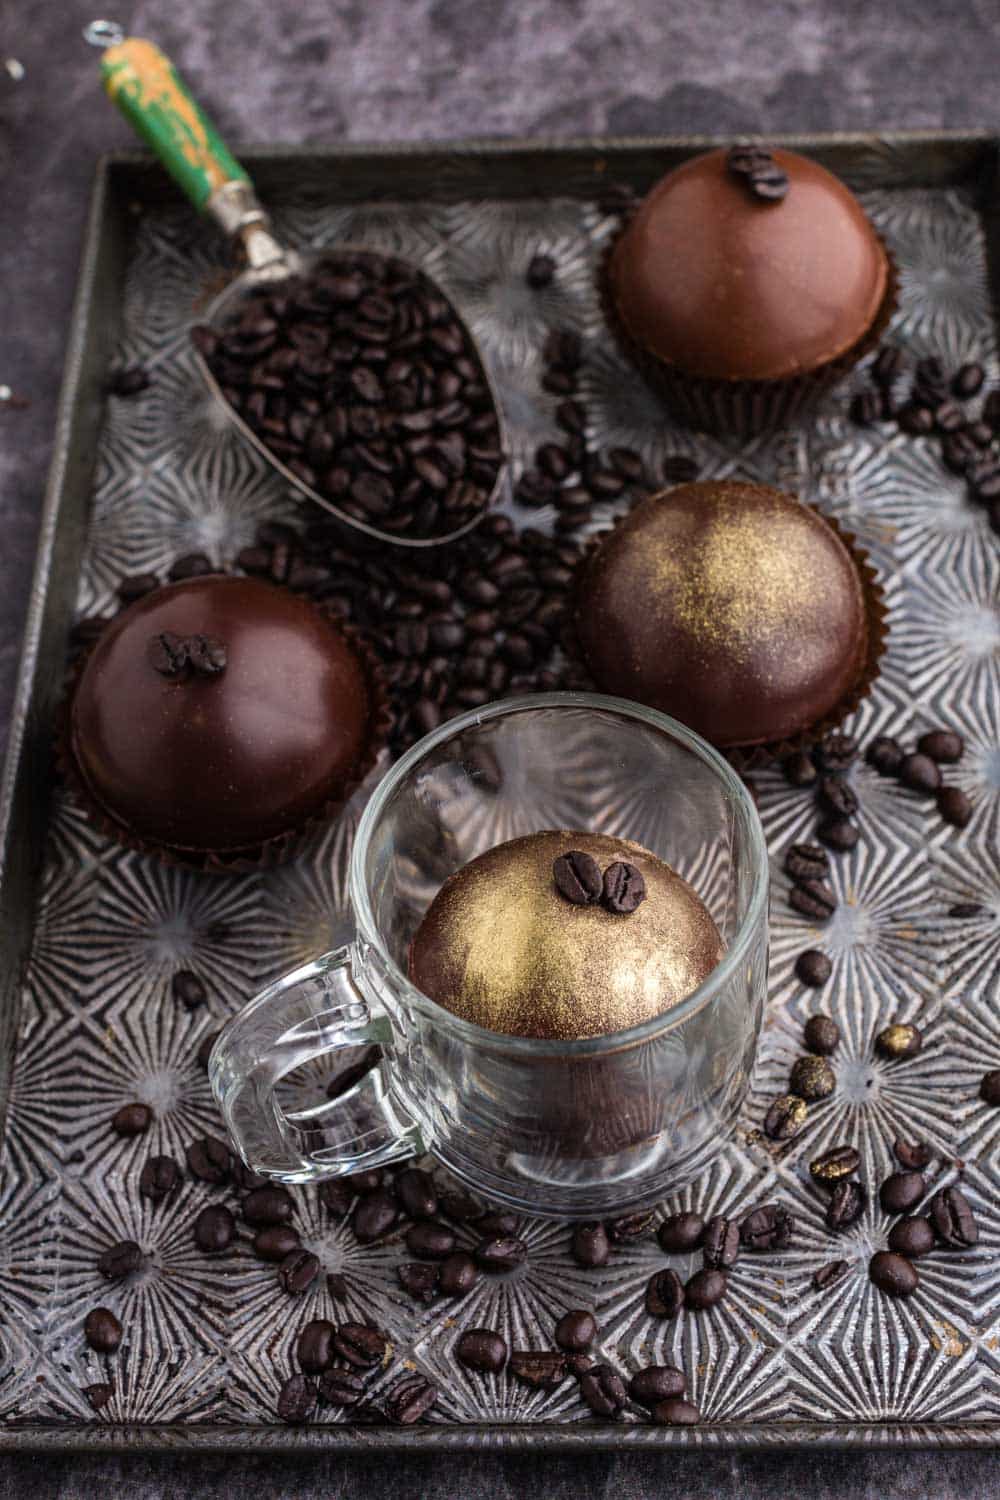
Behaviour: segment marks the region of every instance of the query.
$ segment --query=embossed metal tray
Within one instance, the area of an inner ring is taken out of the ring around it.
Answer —
[[[741,1131],[702,1180],[669,1202],[717,1213],[780,1197],[798,1218],[794,1246],[782,1256],[740,1258],[727,1299],[710,1313],[654,1324],[643,1315],[643,1284],[664,1259],[653,1240],[621,1249],[602,1273],[574,1267],[562,1225],[526,1222],[529,1262],[511,1277],[485,1281],[464,1303],[416,1307],[398,1290],[393,1269],[406,1253],[398,1238],[365,1250],[303,1190],[298,1213],[303,1238],[347,1284],[346,1310],[322,1289],[291,1305],[246,1247],[214,1261],[194,1250],[190,1221],[212,1190],[190,1180],[176,1202],[153,1208],[136,1194],[138,1164],[153,1149],[180,1156],[191,1136],[219,1125],[195,1054],[200,1036],[276,973],[348,935],[344,879],[356,807],[292,868],[240,880],[199,879],[106,844],[51,783],[51,727],[72,616],[108,606],[120,575],[164,568],[193,548],[230,560],[264,518],[294,516],[297,504],[276,475],[220,421],[194,375],[184,329],[223,268],[224,250],[143,156],[114,156],[100,166],[84,251],[0,814],[0,1125],[0,1448],[584,1448],[784,1444],[992,1444],[1000,1440],[1000,1114],[978,1103],[978,1077],[1000,1063],[1000,566],[998,543],[931,441],[849,425],[842,391],[807,423],[772,438],[733,443],[678,432],[611,347],[596,301],[593,270],[614,223],[597,205],[609,180],[642,189],[703,139],[249,152],[246,161],[290,244],[366,241],[418,260],[443,282],[481,338],[499,385],[518,464],[553,433],[554,399],[540,392],[540,346],[549,325],[572,325],[586,337],[584,393],[599,445],[695,454],[705,476],[742,475],[801,491],[855,531],[883,573],[893,631],[880,680],[854,727],[912,738],[926,725],[957,727],[968,749],[954,776],[976,805],[967,831],[948,830],[925,802],[859,768],[861,842],[833,865],[840,908],[820,933],[788,910],[779,852],[812,829],[812,800],[771,771],[756,777],[774,865],[772,970],[766,1026]],[[997,386],[998,143],[991,135],[794,138],[859,190],[901,265],[901,303],[892,336],[916,353],[982,361]],[[855,1141],[869,1185],[884,1175],[895,1135],[927,1139],[941,1155],[940,1182],[964,1159],[964,1188],[980,1220],[980,1245],[966,1254],[935,1252],[920,1262],[921,1289],[905,1304],[874,1292],[866,1261],[888,1232],[875,1195],[862,1221],[834,1242],[803,1166],[825,1142]],[[449,1352],[462,1325],[496,1325],[514,1346],[545,1346],[559,1311],[582,1303],[598,1314],[601,1355],[623,1372],[661,1358],[681,1364],[706,1425],[690,1430],[593,1419],[570,1382],[551,1394],[457,1370]],[[370,1317],[390,1330],[397,1356],[374,1395],[409,1363],[441,1382],[440,1403],[418,1429],[359,1425],[329,1410],[301,1430],[277,1425],[273,1405],[297,1328],[310,1316]],[[834,1098],[813,1108],[804,1135],[774,1156],[752,1135],[768,1099],[783,1090],[804,1016],[823,1005],[844,1029]],[[99,1247],[127,1235],[148,1247],[151,1265],[135,1285],[109,1289],[94,1269]],[[84,1346],[82,1314],[98,1301],[120,1310],[127,1341],[108,1365]],[[873,1058],[871,1038],[890,1019],[919,1019],[927,1042],[918,1058],[890,1065]],[[156,1105],[156,1126],[139,1142],[118,1141],[107,1127],[115,1108],[138,1095]],[[149,366],[153,386],[131,402],[101,394],[112,357]],[[793,980],[795,954],[816,942],[832,955],[834,976],[819,998]],[[190,964],[212,990],[210,1010],[187,1014],[169,996],[171,973]],[[548,290],[528,291],[523,268],[537,249],[551,250],[559,270]],[[827,1295],[810,1290],[812,1271],[837,1255],[851,1261],[851,1273]],[[97,1421],[80,1388],[107,1377],[116,1393]],[[946,913],[962,901],[981,904],[981,915],[961,922]]]

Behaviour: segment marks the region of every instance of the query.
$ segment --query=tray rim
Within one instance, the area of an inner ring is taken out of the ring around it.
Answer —
[[[799,1450],[816,1445],[833,1450],[978,1450],[1000,1447],[1000,1413],[995,1421],[980,1423],[722,1423],[686,1429],[629,1424],[433,1424],[412,1428],[326,1424],[296,1428],[256,1423],[128,1424],[0,1422],[0,1452],[127,1453],[192,1452],[303,1453],[324,1451],[350,1455],[382,1450],[398,1453],[545,1451],[550,1453]],[[85,221],[23,635],[0,787],[0,901],[10,871],[16,790],[22,777],[58,530],[74,419],[77,411],[104,223],[118,170],[157,168],[157,158],[149,151],[117,149],[97,157]],[[316,144],[247,143],[238,152],[249,168],[294,157],[311,161],[415,159],[444,156],[492,159],[532,156],[602,156],[610,162],[626,154],[707,150],[731,143],[732,135],[668,135],[539,137],[497,136],[400,141],[357,141]],[[943,144],[1000,152],[1000,131],[953,128],[868,131],[741,133],[739,137],[802,150],[842,147],[935,148]],[[5,1095],[0,1092],[0,1149],[5,1135]]]

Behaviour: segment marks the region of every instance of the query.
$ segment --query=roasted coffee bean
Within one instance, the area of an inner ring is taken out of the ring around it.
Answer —
[[[898,1137],[893,1144],[893,1151],[897,1159],[904,1168],[909,1171],[921,1171],[927,1166],[931,1159],[931,1150],[925,1143],[909,1143]]]
[[[597,1335],[597,1325],[592,1313],[586,1310],[575,1309],[567,1312],[560,1318],[555,1327],[555,1342],[565,1352],[580,1352],[589,1348]]]
[[[610,1255],[610,1245],[607,1233],[603,1224],[599,1222],[577,1224],[573,1230],[571,1240],[571,1253],[577,1264],[584,1268],[599,1268],[606,1264]]]
[[[450,1255],[440,1266],[439,1281],[439,1290],[442,1295],[451,1298],[463,1297],[476,1286],[479,1280],[479,1274],[473,1257],[464,1251],[457,1251]]]
[[[705,1228],[705,1222],[702,1216],[692,1211],[684,1211],[668,1216],[657,1228],[657,1240],[662,1250],[667,1254],[691,1252],[700,1246]]]
[[[896,776],[899,772],[906,754],[897,741],[888,736],[878,736],[870,744],[865,754],[866,762],[874,768],[881,776]]]
[[[930,1217],[934,1230],[942,1244],[955,1248],[971,1247],[978,1242],[978,1227],[970,1205],[958,1187],[950,1186],[938,1191],[930,1200],[929,1209]]]
[[[134,1241],[126,1239],[115,1243],[102,1251],[97,1260],[97,1270],[108,1281],[119,1281],[141,1270],[145,1264],[145,1257],[139,1245]]]
[[[703,1262],[707,1268],[729,1270],[738,1258],[740,1244],[739,1226],[736,1222],[722,1215],[717,1215],[708,1220],[703,1239]]]
[[[622,447],[615,447],[607,452],[605,456],[608,466],[630,484],[642,484],[645,480],[645,467],[641,455],[633,449]]]
[[[300,1373],[289,1377],[283,1384],[279,1393],[276,1409],[279,1419],[291,1425],[300,1425],[306,1422],[312,1414],[316,1403],[316,1390],[313,1384]]]
[[[933,1249],[935,1244],[935,1235],[930,1219],[920,1216],[905,1216],[897,1221],[892,1227],[888,1236],[889,1249],[911,1260],[919,1258]]]
[[[947,915],[951,918],[966,920],[979,917],[985,914],[986,908],[979,903],[966,902],[957,904],[948,909]]]
[[[115,1134],[124,1138],[131,1138],[142,1134],[149,1128],[153,1118],[152,1110],[145,1103],[133,1103],[122,1106],[112,1118],[111,1127]]]
[[[674,1397],[657,1403],[652,1409],[652,1420],[659,1425],[697,1425],[703,1420],[699,1407],[681,1397]]]
[[[206,1002],[208,997],[206,986],[200,978],[190,970],[180,969],[174,975],[172,981],[172,990],[174,997],[188,1010],[194,1010]]]
[[[896,419],[901,429],[912,435],[924,435],[928,434],[933,430],[934,424],[933,412],[926,406],[915,402],[911,402],[900,408],[896,415]]]
[[[941,774],[936,763],[927,755],[915,753],[905,756],[900,766],[898,774],[902,785],[914,791],[926,794],[932,794],[941,786]]]
[[[550,1390],[554,1389],[567,1378],[566,1357],[560,1352],[551,1351],[513,1350],[510,1355],[508,1368],[515,1378],[532,1388]]]
[[[825,1221],[831,1232],[838,1232],[852,1225],[863,1214],[867,1200],[867,1195],[861,1184],[849,1179],[842,1179],[835,1184],[826,1210]]]
[[[604,870],[601,903],[605,910],[617,914],[632,914],[646,897],[646,888],[643,876],[635,865],[624,861],[614,861]]]
[[[960,406],[950,400],[945,400],[935,407],[933,414],[935,425],[938,431],[945,433],[953,433],[965,425],[965,415]]]
[[[200,553],[189,553],[176,559],[169,570],[168,577],[170,581],[184,581],[192,578],[206,575],[217,571],[208,557]]]
[[[100,1354],[110,1354],[115,1352],[121,1344],[123,1333],[122,1324],[111,1310],[99,1305],[88,1312],[85,1319],[83,1328],[85,1340],[91,1349]]]
[[[802,1098],[790,1094],[775,1099],[767,1111],[763,1124],[764,1130],[769,1139],[780,1141],[792,1139],[804,1126],[808,1111],[808,1106]]]
[[[406,1245],[412,1254],[420,1258],[431,1260],[444,1260],[455,1248],[455,1233],[442,1224],[429,1221],[421,1221],[410,1227],[405,1236]]]
[[[854,816],[858,810],[859,804],[857,796],[848,782],[839,776],[824,775],[819,782],[818,791],[819,800],[824,809],[833,817],[848,819]]]
[[[111,1384],[104,1382],[97,1382],[82,1388],[82,1393],[94,1411],[102,1409],[110,1400],[113,1394],[113,1388]]]
[[[878,390],[867,390],[856,393],[849,404],[849,414],[852,421],[858,425],[870,425],[883,419],[885,415],[885,405],[883,393]]]
[[[149,594],[159,586],[159,580],[156,575],[149,573],[122,578],[117,585],[116,590],[117,595],[123,604],[129,604]]]
[[[299,1247],[300,1239],[298,1231],[289,1226],[274,1225],[261,1229],[255,1236],[252,1244],[253,1252],[259,1259],[272,1263],[280,1263]]]
[[[869,1264],[869,1275],[872,1282],[878,1289],[894,1297],[908,1297],[914,1292],[919,1284],[919,1277],[915,1268],[908,1259],[897,1253],[889,1251],[880,1251],[873,1255]]]
[[[475,1248],[474,1253],[476,1261],[480,1268],[489,1274],[503,1274],[517,1269],[527,1258],[528,1249],[526,1243],[521,1239],[510,1236],[484,1239]]]
[[[267,1186],[267,1179],[261,1176],[248,1167],[236,1157],[233,1162],[231,1173],[231,1182],[236,1191],[246,1194]]]
[[[397,1265],[397,1278],[401,1287],[414,1299],[428,1304],[434,1300],[440,1290],[440,1270],[436,1264],[428,1262],[408,1262]]]
[[[569,851],[555,859],[553,866],[553,879],[560,894],[568,901],[575,905],[591,905],[600,900],[603,886],[603,877],[599,866],[591,855],[578,851]]]
[[[628,1394],[624,1383],[619,1374],[608,1364],[596,1364],[579,1377],[580,1397],[595,1415],[609,1418],[617,1416],[627,1404]]]
[[[200,1042],[196,1056],[196,1060],[200,1068],[207,1070],[212,1051],[220,1032],[219,1030],[213,1030],[206,1034]]]
[[[139,365],[119,368],[110,375],[105,388],[108,394],[121,398],[128,398],[136,395],[149,388],[152,383],[148,370]]]
[[[792,1067],[789,1080],[790,1092],[809,1103],[828,1098],[834,1091],[836,1084],[836,1078],[830,1065],[825,1058],[814,1054],[809,1054],[798,1059]]]
[[[650,1409],[660,1403],[683,1395],[685,1387],[685,1378],[682,1372],[674,1366],[666,1365],[651,1365],[638,1370],[630,1379],[628,1390],[631,1397],[637,1404]]]
[[[508,1359],[508,1347],[501,1334],[486,1328],[470,1328],[461,1334],[454,1347],[454,1354],[457,1361],[466,1368],[484,1374],[498,1374],[504,1369]]]
[[[794,753],[782,762],[782,769],[786,779],[793,787],[802,788],[814,785],[818,779],[818,772],[812,759],[805,751]]]
[[[921,735],[917,742],[917,749],[920,754],[927,756],[938,764],[956,764],[961,759],[964,749],[963,739],[956,732],[945,730],[935,730]]]
[[[983,1075],[980,1083],[979,1096],[982,1101],[992,1107],[1000,1107],[1000,1069],[989,1071]]]
[[[827,847],[839,853],[847,853],[855,847],[860,837],[858,827],[845,818],[830,818],[823,821],[817,828],[817,837]]]
[[[226,1208],[220,1205],[211,1205],[201,1209],[194,1222],[193,1230],[195,1242],[199,1249],[207,1253],[217,1253],[227,1249],[235,1236],[236,1226],[232,1213]]]
[[[335,1353],[353,1367],[364,1369],[371,1369],[387,1360],[390,1347],[386,1338],[379,1330],[366,1325],[350,1322],[340,1325],[334,1340]]]
[[[684,1302],[684,1288],[678,1273],[668,1267],[653,1274],[647,1283],[645,1294],[645,1310],[651,1316],[657,1318],[674,1318],[680,1311]]]
[[[825,1291],[840,1282],[849,1269],[847,1261],[841,1260],[835,1260],[825,1264],[817,1269],[812,1276],[811,1283],[814,1290],[819,1291]]]
[[[809,1165],[810,1174],[815,1181],[828,1186],[854,1174],[857,1170],[860,1163],[860,1153],[851,1145],[841,1145],[830,1148],[812,1161]]]
[[[212,1137],[206,1136],[193,1141],[186,1147],[186,1157],[188,1168],[195,1177],[214,1185],[221,1185],[229,1179],[233,1162],[232,1154],[224,1143]]]
[[[985,377],[985,372],[982,365],[976,362],[967,362],[959,368],[952,380],[952,389],[955,395],[961,400],[967,400],[976,395],[982,387]]]
[[[281,1186],[269,1185],[260,1187],[251,1192],[243,1200],[241,1207],[244,1220],[253,1227],[260,1227],[285,1224],[292,1218],[294,1211],[294,1202],[289,1192]]]
[[[318,1385],[319,1398],[329,1405],[341,1407],[353,1407],[360,1401],[365,1391],[365,1382],[363,1378],[351,1372],[338,1368],[332,1368],[324,1371],[319,1380]]]
[[[947,785],[938,791],[936,801],[938,811],[944,822],[951,826],[958,828],[965,828],[971,820],[974,810],[973,802],[961,788]]]
[[[542,351],[545,362],[554,368],[572,372],[578,368],[582,360],[583,347],[581,336],[573,329],[553,329],[548,334]]]
[[[794,1219],[788,1211],[778,1204],[767,1204],[754,1209],[745,1217],[740,1226],[741,1243],[744,1248],[757,1252],[767,1252],[786,1248],[790,1244],[794,1228]]]
[[[814,920],[825,921],[831,917],[836,908],[836,898],[832,890],[825,882],[817,880],[809,880],[793,886],[789,894],[789,903],[795,911]]]
[[[382,1171],[377,1168],[351,1173],[348,1180],[355,1193],[362,1195],[374,1194],[382,1189],[384,1179]]]
[[[140,1174],[139,1181],[139,1193],[154,1202],[161,1201],[179,1186],[181,1179],[180,1169],[172,1158],[164,1155],[157,1155],[147,1159]]]
[[[898,1060],[907,1059],[917,1055],[922,1048],[923,1038],[918,1028],[914,1024],[895,1023],[883,1029],[875,1038],[875,1050],[888,1060]]]
[[[379,1189],[358,1198],[351,1219],[352,1228],[358,1243],[367,1244],[372,1243],[390,1231],[396,1223],[398,1211],[395,1199],[385,1190]]]
[[[885,1212],[891,1214],[905,1213],[919,1202],[927,1188],[924,1177],[917,1171],[903,1171],[890,1174],[883,1182],[880,1189],[880,1203]]]
[[[330,1214],[338,1218],[343,1218],[348,1212],[355,1196],[348,1179],[342,1178],[332,1178],[319,1184],[318,1194],[319,1200]]]
[[[395,1177],[394,1188],[396,1196],[404,1212],[412,1219],[434,1219],[438,1209],[438,1200],[436,1188],[432,1177],[426,1172],[416,1168],[406,1168]]]
[[[832,972],[832,963],[826,954],[816,949],[806,949],[797,957],[794,972],[800,982],[812,988],[819,988],[829,980]],[[818,1050],[811,1047],[810,1050]]]
[[[487,1213],[477,1217],[476,1228],[481,1237],[503,1237],[516,1236],[520,1221],[516,1213],[501,1210]]]
[[[809,1051],[820,1056],[830,1056],[836,1051],[841,1039],[839,1027],[829,1016],[818,1014],[808,1019],[803,1029],[803,1043]]]
[[[822,880],[829,872],[829,858],[824,849],[814,844],[791,844],[785,855],[784,867],[786,872],[794,881],[809,880]]]
[[[291,1295],[300,1295],[307,1291],[319,1275],[321,1268],[319,1260],[313,1253],[299,1247],[288,1254],[280,1264],[278,1271],[278,1283],[284,1291]]]
[[[691,456],[679,453],[667,455],[662,462],[660,470],[664,484],[671,485],[689,483],[697,480],[700,472],[700,467],[696,459]]]
[[[950,471],[959,476],[967,476],[968,472],[981,461],[981,450],[965,428],[960,428],[945,435],[941,444],[941,457],[945,465]]]
[[[612,1244],[621,1244],[635,1241],[644,1238],[651,1232],[655,1217],[651,1210],[642,1210],[607,1221],[607,1231]]]
[[[717,1304],[725,1294],[728,1282],[726,1274],[723,1270],[706,1267],[692,1274],[684,1287],[684,1305],[690,1310],[706,1310]]]
[[[525,273],[525,279],[528,286],[536,291],[551,285],[556,269],[556,264],[552,257],[540,252],[532,256]]]
[[[903,351],[894,346],[886,345],[881,348],[872,365],[871,370],[872,377],[876,383],[882,386],[891,385],[903,372],[905,361]]]

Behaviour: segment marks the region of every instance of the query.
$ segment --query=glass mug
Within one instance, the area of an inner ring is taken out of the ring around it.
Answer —
[[[698,736],[664,715],[621,699],[562,692],[508,700],[452,719],[414,746],[381,780],[361,818],[351,857],[348,889],[357,931],[355,940],[272,983],[229,1022],[215,1044],[208,1072],[234,1146],[250,1168],[280,1182],[301,1182],[346,1174],[430,1152],[463,1182],[505,1206],[545,1215],[597,1218],[653,1203],[694,1176],[725,1141],[745,1095],[760,1028],[766,988],[768,863],[763,832],[750,795],[730,766]],[[410,938],[444,880],[477,854],[518,835],[561,828],[630,838],[646,846],[690,881],[715,918],[727,951],[709,978],[672,1010],[625,1031],[570,1042],[501,1035],[460,1019],[417,990],[406,975]],[[284,1108],[280,1080],[317,1058],[374,1042],[382,1059],[344,1095],[307,1109]]]

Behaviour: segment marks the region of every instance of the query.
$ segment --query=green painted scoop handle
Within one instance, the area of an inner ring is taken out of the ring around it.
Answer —
[[[241,184],[235,196],[246,198],[252,191],[249,177],[224,144],[210,120],[199,107],[167,57],[149,40],[130,37],[109,48],[102,57],[102,75],[107,93],[200,211],[216,207],[219,193],[230,184]]]

